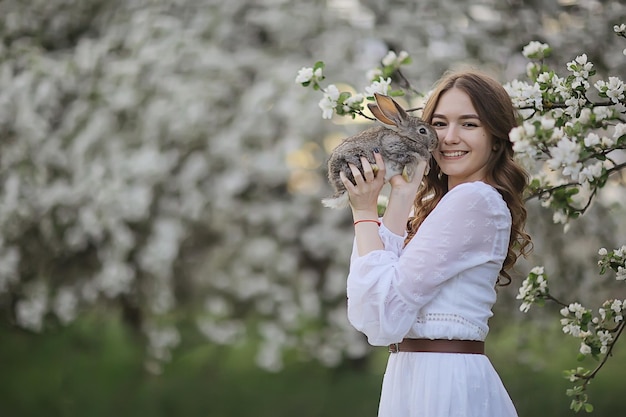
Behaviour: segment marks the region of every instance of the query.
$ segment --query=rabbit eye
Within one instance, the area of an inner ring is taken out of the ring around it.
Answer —
[[[419,129],[419,133],[422,134],[426,134],[426,129],[423,127]]]

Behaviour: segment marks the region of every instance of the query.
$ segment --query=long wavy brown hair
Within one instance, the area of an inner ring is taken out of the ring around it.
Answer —
[[[513,148],[509,138],[509,133],[517,124],[517,114],[507,93],[500,83],[487,74],[475,71],[448,72],[437,84],[427,101],[421,118],[430,123],[441,96],[449,90],[455,88],[463,91],[468,95],[480,119],[493,141],[493,152],[487,166],[488,171],[486,180],[498,190],[507,204],[512,216],[512,226],[508,249],[498,280],[499,285],[507,285],[512,281],[508,272],[520,256],[526,256],[532,247],[530,236],[524,231],[527,213],[523,200],[523,193],[528,183],[528,174],[513,158]],[[441,171],[435,161],[431,159],[429,173],[424,176],[423,183],[415,198],[414,207],[415,217],[409,218],[406,244],[413,237],[422,223],[448,191],[448,176]]]

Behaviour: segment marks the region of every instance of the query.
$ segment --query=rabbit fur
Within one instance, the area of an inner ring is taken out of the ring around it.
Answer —
[[[374,154],[374,149],[378,148],[384,162],[386,170],[385,181],[401,173],[407,182],[411,180],[420,161],[430,161],[431,153],[438,145],[438,138],[436,133],[430,125],[419,118],[408,114],[397,102],[390,97],[375,93],[376,104],[370,103],[368,107],[377,120],[385,125],[373,127],[345,139],[333,150],[328,160],[328,180],[335,190],[334,196],[322,199],[322,205],[331,208],[343,208],[348,206],[349,202],[348,194],[340,178],[340,171],[344,172],[349,179],[354,183],[354,177],[347,163],[355,164],[363,174],[361,156],[366,157],[376,173]]]

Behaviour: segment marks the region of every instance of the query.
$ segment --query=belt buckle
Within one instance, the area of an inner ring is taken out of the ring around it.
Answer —
[[[393,343],[388,346],[388,352],[391,353],[397,353],[400,351],[399,348],[399,343]]]

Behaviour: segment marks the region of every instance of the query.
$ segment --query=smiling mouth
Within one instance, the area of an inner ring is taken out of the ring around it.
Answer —
[[[446,151],[448,152],[442,151],[441,154],[445,157],[459,157],[464,155],[468,153],[468,151]]]

